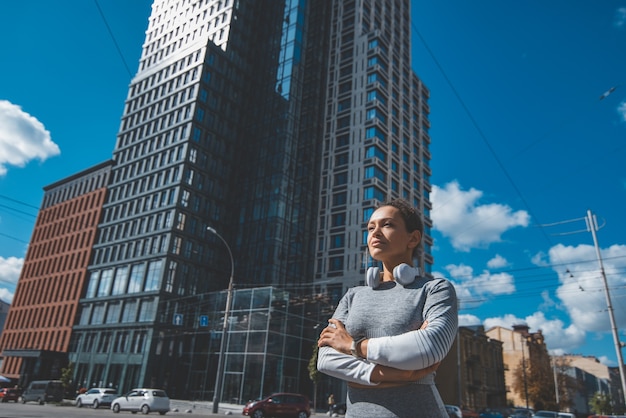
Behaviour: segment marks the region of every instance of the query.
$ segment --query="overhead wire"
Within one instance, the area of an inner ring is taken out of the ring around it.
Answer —
[[[554,244],[546,230],[547,225],[556,225],[557,223],[542,225],[538,223],[538,217],[502,161],[475,118],[448,75],[421,33],[412,19],[411,22],[411,27],[420,40],[447,84],[458,101],[485,145],[514,191],[521,201],[531,217],[537,225],[549,246],[553,248]],[[600,97],[600,101],[604,99],[614,91],[616,87],[612,87]],[[481,223],[487,221],[484,219],[471,225],[460,233],[469,232],[470,229]],[[548,136],[545,136],[534,142],[527,148],[529,148],[542,140]],[[443,204],[450,204],[451,199]],[[584,231],[575,231],[579,233]]]
[[[107,29],[109,35],[112,41],[129,76],[132,78],[132,73],[123,55],[118,43],[104,14],[99,4],[98,0],[93,0]]]

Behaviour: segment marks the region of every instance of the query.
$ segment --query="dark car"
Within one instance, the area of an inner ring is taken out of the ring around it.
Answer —
[[[12,388],[4,388],[0,389],[0,398],[1,402],[7,402],[11,401],[18,402],[21,393],[18,389]]]
[[[481,415],[477,412],[470,409],[462,409],[462,417],[465,418],[479,418],[480,416]]]
[[[309,399],[303,395],[292,393],[276,393],[260,400],[250,401],[244,406],[242,414],[246,416],[250,416],[254,418],[272,417],[281,418],[308,418],[311,413],[311,409]]]

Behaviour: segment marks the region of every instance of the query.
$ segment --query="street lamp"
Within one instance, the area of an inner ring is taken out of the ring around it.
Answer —
[[[223,242],[227,249],[230,257],[231,265],[231,271],[228,288],[226,304],[224,312],[224,317],[222,337],[220,344],[220,348],[213,400],[213,412],[214,414],[218,413],[219,399],[222,385],[223,375],[223,369],[226,334],[227,333],[229,318],[233,287],[234,273],[234,261],[230,247],[224,238],[212,227],[207,227],[208,231],[214,234]]]

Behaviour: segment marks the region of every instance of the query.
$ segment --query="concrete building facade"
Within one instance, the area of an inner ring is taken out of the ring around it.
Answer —
[[[461,326],[450,352],[437,370],[436,383],[442,398],[446,404],[457,405],[469,410],[480,411],[488,408],[494,410],[502,410],[507,406],[505,378],[505,369],[503,359],[502,342],[487,336],[482,326],[467,327]]]
[[[550,365],[550,359],[541,330],[534,333],[529,332],[529,327],[524,324],[514,325],[512,329],[496,326],[486,331],[486,335],[491,338],[502,342],[503,358],[505,370],[505,379],[507,394],[507,402],[516,407],[535,408],[529,396],[528,387],[532,379],[529,372],[531,369],[538,370],[544,369],[549,373],[545,378],[552,384],[547,394],[554,406],[556,402],[553,379],[550,373],[552,369]],[[520,376],[523,381],[519,386],[526,389],[514,390],[517,371],[521,370]],[[549,405],[539,406],[540,409],[549,409]]]

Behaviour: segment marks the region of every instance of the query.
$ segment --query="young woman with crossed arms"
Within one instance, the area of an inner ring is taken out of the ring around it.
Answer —
[[[372,215],[368,223],[367,245],[371,256],[383,264],[382,274],[371,267],[368,271],[367,284],[349,289],[340,302],[329,324],[322,332],[319,339],[318,369],[325,374],[347,381],[348,387],[346,418],[448,418],[447,412],[434,383],[435,371],[454,341],[458,324],[457,301],[453,285],[447,280],[421,277],[413,261],[422,237],[423,225],[420,214],[404,200],[398,199],[381,204]]]

